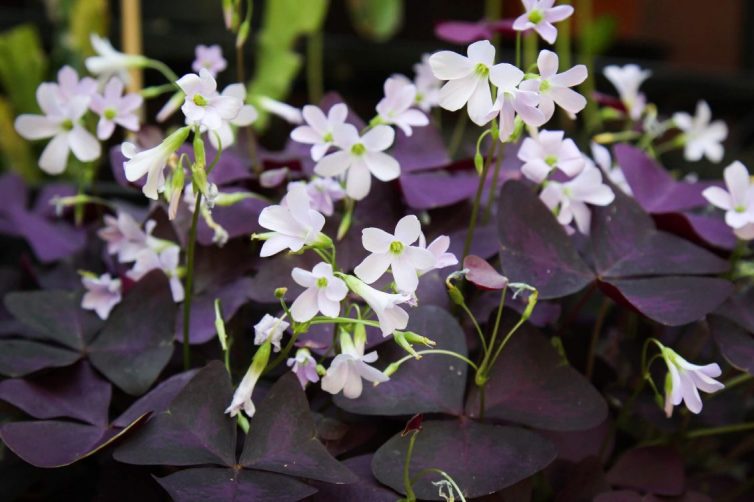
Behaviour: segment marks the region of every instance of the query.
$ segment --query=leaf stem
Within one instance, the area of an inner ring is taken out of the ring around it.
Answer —
[[[603,301],[593,328],[588,350],[586,370],[585,371],[585,375],[588,380],[591,380],[594,368],[596,348],[599,337],[600,334],[610,307],[610,300],[606,297]]]
[[[469,254],[473,237],[477,222],[479,209],[483,191],[492,158],[494,157],[499,142],[493,137],[488,154],[481,173],[479,182],[472,207],[472,211],[463,249],[462,260]]]
[[[202,195],[200,191],[196,195],[196,200],[189,235],[187,254],[187,263],[185,293],[183,316],[183,362],[184,370],[188,370],[190,366],[190,319],[193,296],[193,289],[196,241],[198,219],[201,208]]]

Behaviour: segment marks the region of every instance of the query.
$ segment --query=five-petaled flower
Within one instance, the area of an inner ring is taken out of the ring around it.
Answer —
[[[419,272],[420,275],[434,269],[441,269],[458,264],[458,259],[453,253],[448,251],[450,244],[450,238],[445,235],[441,235],[436,238],[427,246],[426,238],[422,232],[419,238],[419,247],[427,250],[435,257],[435,261],[434,265],[426,269],[420,269]]]
[[[223,119],[220,126],[216,130],[208,132],[209,141],[216,150],[224,149],[235,143],[235,135],[232,126],[239,127],[245,127],[250,125],[258,118],[258,113],[254,106],[249,104],[244,104],[246,97],[246,87],[242,84],[238,83],[227,86],[221,93],[221,97],[232,97],[243,104],[235,116],[227,120]]]
[[[538,78],[524,81],[521,85],[521,89],[539,93],[539,109],[543,113],[545,122],[553,116],[556,104],[565,110],[570,116],[574,116],[586,107],[587,102],[585,97],[570,88],[585,82],[587,75],[587,68],[583,65],[577,65],[561,73],[557,73],[559,68],[559,60],[557,54],[548,50],[542,50],[538,57],[537,63],[540,74]]]
[[[85,65],[89,72],[100,77],[104,81],[108,80],[115,75],[123,82],[130,82],[128,69],[144,66],[148,60],[144,56],[127,54],[116,50],[108,39],[101,37],[93,33],[90,36],[91,45],[97,55],[86,58]]]
[[[673,120],[677,127],[683,132],[684,150],[685,159],[689,161],[699,161],[705,155],[711,162],[720,162],[724,154],[722,143],[728,136],[728,128],[723,120],[711,121],[711,111],[706,101],[701,100],[697,104],[695,117],[683,112],[678,112],[673,115]]]
[[[307,348],[299,348],[296,353],[295,357],[288,358],[286,364],[297,377],[303,389],[307,384],[308,382],[315,383],[320,380],[316,369],[317,363]]]
[[[322,379],[321,385],[323,390],[332,394],[336,394],[342,391],[346,398],[355,399],[361,395],[363,387],[362,379],[376,383],[388,381],[389,377],[380,371],[370,366],[370,363],[374,363],[378,358],[376,350],[364,355],[364,341],[355,344],[347,333],[341,332],[340,340],[341,352],[331,362],[326,374]]]
[[[726,211],[725,216],[725,221],[736,233],[741,238],[747,240],[754,238],[754,185],[751,181],[747,168],[740,161],[735,161],[724,170],[724,175],[727,191],[719,187],[710,187],[704,190],[702,194],[711,204]]]
[[[117,255],[120,262],[125,263],[130,262],[135,260],[139,253],[150,246],[151,233],[156,225],[155,220],[148,220],[145,224],[145,230],[142,230],[138,223],[127,212],[119,210],[116,217],[109,215],[104,215],[105,226],[98,231],[98,236],[107,243],[107,253],[113,255]]]
[[[195,59],[192,64],[192,69],[198,74],[202,68],[206,69],[213,77],[216,77],[218,73],[226,69],[227,65],[227,62],[223,56],[221,47],[216,44],[209,46],[200,44],[195,47]]]
[[[157,146],[143,151],[137,151],[136,145],[126,142],[122,144],[121,150],[126,159],[123,166],[127,180],[133,182],[147,175],[147,180],[142,190],[146,197],[156,200],[159,192],[164,190],[165,182],[164,169],[170,157],[185,141],[190,131],[190,127],[184,127],[175,131]]]
[[[537,107],[540,98],[538,93],[518,87],[524,77],[524,72],[511,64],[501,63],[493,67],[490,71],[490,79],[497,88],[497,98],[485,121],[491,120],[495,115],[500,114],[499,137],[501,141],[506,142],[514,131],[516,113],[528,125],[535,127],[541,126],[545,121],[544,114]]]
[[[425,126],[429,123],[427,116],[422,112],[414,108],[417,91],[416,86],[403,77],[389,77],[384,84],[384,96],[375,108],[382,123],[399,127],[407,137],[412,135],[412,127]]]
[[[553,131],[543,130],[535,137],[529,137],[524,140],[518,152],[518,158],[523,161],[522,172],[527,178],[537,183],[543,182],[553,170],[559,170],[571,177],[578,175],[586,165],[582,154],[572,139],[564,139],[564,131]]]
[[[116,77],[112,77],[108,82],[102,95],[94,94],[91,100],[90,108],[100,116],[97,128],[97,137],[101,140],[106,140],[113,134],[116,124],[131,131],[139,131],[139,120],[136,111],[142,106],[143,98],[139,95],[134,93],[123,95],[124,87],[123,82]]]
[[[342,103],[337,103],[331,107],[326,115],[319,107],[312,105],[303,106],[302,115],[306,125],[302,125],[295,128],[290,135],[293,140],[297,142],[312,145],[310,152],[312,160],[316,162],[320,160],[334,143],[334,132],[335,128],[345,123],[348,114],[348,110],[346,105]]]
[[[640,118],[646,106],[646,99],[643,93],[639,93],[639,88],[644,81],[651,76],[651,71],[642,69],[637,65],[633,64],[629,64],[621,67],[613,65],[607,66],[603,71],[604,75],[613,85],[618,91],[621,102],[623,103],[629,116],[632,120],[636,120]]]
[[[574,11],[573,7],[569,5],[562,5],[554,6],[555,0],[521,0],[525,9],[525,13],[516,18],[513,24],[513,29],[520,31],[532,29],[536,31],[542,38],[550,44],[554,43],[557,37],[557,28],[552,24],[566,19],[572,15]]]
[[[346,275],[344,279],[350,290],[361,297],[369,306],[374,312],[378,318],[378,322],[383,336],[386,337],[398,330],[405,329],[408,323],[409,316],[407,312],[398,305],[412,301],[412,295],[402,293],[396,294],[386,293],[378,290],[366,284],[354,276]]]
[[[289,183],[288,188],[290,191],[291,186],[298,185],[305,186],[310,199],[312,208],[326,216],[331,216],[334,211],[334,203],[342,199],[346,196],[345,191],[339,182],[332,178],[314,177],[307,182],[299,181]]]
[[[108,318],[111,311],[121,300],[121,280],[117,278],[113,278],[107,273],[98,277],[86,275],[82,278],[82,283],[87,291],[82,298],[81,307],[86,310],[93,310],[101,319],[105,320]]]
[[[723,389],[724,385],[714,379],[721,375],[721,370],[718,364],[714,363],[701,366],[690,363],[670,348],[663,345],[661,354],[668,368],[665,385],[665,412],[668,418],[672,416],[673,407],[679,405],[683,401],[691,413],[697,414],[701,412],[703,405],[698,390],[708,393],[713,393]]]
[[[164,241],[162,246],[146,248],[137,254],[133,267],[125,275],[136,282],[152,270],[162,270],[168,278],[171,291],[174,302],[178,303],[183,301],[185,294],[179,271],[180,267],[180,246]]]
[[[290,324],[281,318],[275,317],[269,314],[265,314],[261,320],[254,326],[255,335],[254,342],[257,345],[261,345],[268,341],[273,345],[275,353],[281,350],[281,342],[283,334]]]
[[[348,289],[344,281],[334,275],[332,265],[321,262],[313,267],[312,272],[297,267],[292,270],[292,278],[299,285],[306,288],[293,303],[290,310],[292,318],[297,322],[306,322],[310,320],[319,312],[328,317],[337,317],[340,310],[340,303],[348,293]]]
[[[217,84],[211,73],[205,68],[201,68],[198,75],[191,73],[183,76],[176,83],[185,94],[185,99],[181,108],[189,124],[196,124],[211,131],[219,129],[223,123],[235,119],[243,105],[243,101],[232,95],[220,95],[217,91]]]

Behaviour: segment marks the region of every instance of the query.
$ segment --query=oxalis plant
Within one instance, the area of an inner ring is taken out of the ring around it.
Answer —
[[[337,93],[300,108],[263,96],[249,96],[243,82],[217,86],[227,63],[219,46],[198,46],[192,72],[180,77],[161,61],[117,51],[107,39],[91,36],[96,55],[85,59],[86,77],[67,65],[35,91],[41,114],[21,114],[15,121],[16,132],[28,140],[46,140],[37,163],[41,170],[76,182],[41,187],[32,206],[24,183],[10,173],[0,178],[0,232],[25,240],[16,267],[2,267],[4,305],[0,335],[0,387],[3,472],[22,472],[31,483],[45,479],[41,468],[60,468],[97,486],[100,497],[113,498],[126,479],[134,495],[179,500],[466,500],[494,494],[495,499],[626,500],[644,496],[739,500],[751,493],[751,375],[754,365],[751,240],[754,236],[754,190],[747,167],[737,160],[723,170],[724,183],[676,177],[662,166],[663,154],[680,149],[686,162],[723,160],[727,128],[701,100],[694,113],[665,114],[639,90],[652,73],[633,64],[603,69],[617,96],[595,95],[591,68],[537,45],[557,43],[557,24],[573,16],[573,7],[545,0],[525,0],[516,19],[439,25],[443,39],[469,44],[464,55],[446,49],[422,56],[413,77],[388,76],[374,117],[364,122]],[[131,194],[139,189],[150,205],[101,194],[97,184],[103,144],[121,128],[129,138],[109,152],[113,177]],[[252,129],[262,113],[290,124],[290,140],[281,152],[263,149]],[[252,15],[238,2],[222,2],[227,24],[243,48]],[[159,71],[165,83],[127,93],[129,69]],[[514,61],[496,61],[495,36],[515,36]],[[141,123],[141,109],[147,100],[159,101],[161,130]],[[27,486],[15,482],[7,492],[22,495]]]

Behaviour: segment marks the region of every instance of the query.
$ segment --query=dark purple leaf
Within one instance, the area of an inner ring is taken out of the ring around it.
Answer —
[[[402,364],[398,371],[392,375],[390,380],[375,387],[367,386],[358,399],[348,399],[341,395],[335,396],[334,400],[337,406],[353,413],[372,415],[408,415],[423,413],[439,412],[453,414],[461,414],[463,409],[463,398],[466,385],[467,365],[462,361],[449,356],[438,354],[429,354],[418,360],[410,360]],[[437,307],[427,306],[418,308],[411,313],[408,329],[433,340],[437,343],[435,348],[449,350],[467,356],[467,350],[465,336],[457,321],[446,311]],[[383,367],[405,356],[406,352],[395,343],[388,343],[379,351],[380,359],[376,366]]]
[[[596,456],[591,456],[585,458],[578,463],[568,468],[565,485],[558,492],[556,500],[559,502],[593,501],[595,496],[608,491],[610,488],[605,478],[602,462]]]
[[[140,398],[135,402],[120,416],[112,424],[117,427],[124,427],[136,420],[139,417],[151,412],[156,414],[165,411],[176,397],[191,380],[196,374],[198,370],[194,369],[173,376],[162,382],[149,392]]]
[[[61,291],[33,291],[11,293],[5,296],[5,306],[14,317],[37,332],[42,337],[59,343],[76,351],[81,351],[101,326],[99,319],[93,313],[80,309],[80,294]]]
[[[239,463],[245,467],[334,483],[346,483],[355,481],[354,474],[332,457],[316,437],[316,430],[306,397],[296,377],[288,372],[275,383],[268,393],[251,422],[251,426]]]
[[[251,245],[247,242],[234,241],[221,248],[214,246],[208,247],[198,246],[196,250],[195,277],[195,293],[201,293],[210,289],[217,289],[225,286],[250,270],[254,264],[256,257]]]
[[[312,499],[314,502],[351,501],[374,502],[394,502],[400,497],[397,493],[378,483],[372,473],[371,468],[372,454],[349,458],[342,463],[358,476],[357,482],[341,485],[320,483],[314,483],[318,490]]]
[[[524,429],[486,424],[466,420],[427,421],[416,437],[409,473],[414,476],[423,469],[436,468],[444,471],[455,480],[468,499],[494,493],[533,475],[543,469],[556,458],[556,449],[549,441],[534,433]],[[377,450],[372,461],[372,470],[377,479],[400,493],[405,493],[403,487],[403,469],[409,438],[396,434]],[[424,477],[413,486],[418,498],[424,500],[440,500],[437,487],[430,483],[443,478],[433,473]]]
[[[26,208],[28,204],[28,190],[22,178],[14,173],[9,172],[0,176],[0,198],[3,202],[0,206],[0,214],[6,214],[10,211],[19,208]]]
[[[149,273],[133,286],[120,304],[113,310],[100,334],[88,348],[89,357],[93,365],[122,390],[133,395],[139,395],[145,392],[154,382],[172,355],[175,313],[177,308],[171,294],[168,280],[162,271],[157,270]]]
[[[594,498],[594,502],[644,502],[644,497],[640,494],[636,492],[628,490],[616,490],[612,491],[599,494]]]
[[[111,385],[96,374],[88,363],[81,362],[75,366],[27,379],[11,379],[0,382],[0,398],[21,409],[34,418],[45,419],[65,417],[80,420],[93,425],[104,426],[108,423],[108,409],[112,390]]]
[[[589,429],[574,431],[562,431],[542,430],[538,432],[553,442],[558,450],[558,459],[570,462],[581,462],[588,458],[609,455],[612,450],[614,439],[614,430],[613,425],[608,419],[594,427]]]
[[[498,217],[498,229],[502,247],[501,258],[503,272],[511,281],[527,283],[537,288],[542,299],[557,298],[577,292],[592,281],[593,274],[582,260],[565,231],[529,186],[522,182],[511,181],[504,185],[500,197]]]
[[[490,290],[500,290],[506,287],[508,283],[507,278],[501,274],[484,259],[474,255],[470,255],[463,259],[463,268],[467,270],[465,277],[470,282],[483,289]]]
[[[241,154],[239,147],[232,147],[223,150],[220,159],[212,171],[208,176],[209,181],[216,184],[222,188],[225,185],[237,182],[251,179],[251,162]],[[206,153],[208,162],[212,162],[217,153],[213,147],[208,144]],[[190,157],[193,159],[193,150]]]
[[[76,195],[77,189],[74,185],[66,183],[61,183],[53,182],[43,186],[36,197],[32,208],[32,212],[41,216],[52,218],[57,218],[56,208],[54,202],[56,198],[68,197]]]
[[[430,123],[426,126],[413,128],[413,135],[408,137],[401,131],[397,129],[395,141],[389,153],[400,163],[402,175],[418,171],[444,167],[452,162],[448,154],[442,136],[436,127]]]
[[[685,478],[683,460],[675,450],[666,446],[651,446],[631,449],[621,456],[607,473],[607,479],[613,485],[621,487],[635,489],[659,495],[675,496],[683,494],[685,487]]]
[[[601,395],[582,375],[563,360],[546,338],[525,324],[510,340],[492,370],[486,391],[485,417],[514,422],[541,429],[568,431],[591,429],[604,421],[607,415],[607,406]],[[478,387],[474,386],[470,392],[467,403],[467,412],[471,416],[477,416],[479,404]],[[504,334],[513,323],[512,319],[501,327]]]
[[[754,311],[751,307],[754,303],[754,289],[750,288],[744,292],[732,296],[714,313],[727,318],[731,320],[748,331],[754,333]]]
[[[23,210],[19,210],[11,213],[9,217],[10,223],[16,227],[31,247],[35,255],[41,262],[50,263],[69,256],[83,249],[86,243],[86,232],[81,228],[77,228],[64,221],[56,221],[37,214]]]
[[[733,366],[754,375],[754,337],[750,331],[731,321],[720,316],[711,316],[708,320],[711,332],[725,359]]]
[[[699,215],[686,213],[665,213],[652,215],[659,229],[687,238],[699,244],[728,251],[732,251],[735,247],[737,240],[731,228],[725,223],[724,219],[718,216]]]
[[[473,172],[450,173],[445,171],[430,171],[432,172],[404,173],[399,179],[402,192],[408,206],[413,209],[424,210],[447,206],[472,198],[476,192],[479,181],[479,177]]]
[[[27,375],[42,369],[62,367],[72,364],[81,358],[81,354],[68,349],[28,340],[16,339],[2,339],[0,343],[0,374],[11,377],[19,377]]]
[[[186,469],[156,480],[168,493],[175,502],[294,502],[310,496],[316,492],[314,488],[288,477],[266,472],[215,468],[200,468]]]
[[[199,371],[175,398],[168,410],[155,416],[114,452],[114,459],[125,463],[141,465],[162,465],[185,466],[207,464],[235,466],[236,422],[224,413],[233,393],[227,372],[221,362],[213,361]]]
[[[492,224],[478,226],[475,230],[470,250],[470,253],[489,259],[495,255],[500,251],[500,242],[496,225]],[[467,228],[450,233],[451,244],[448,251],[460,258],[463,253],[463,248],[467,233]]]

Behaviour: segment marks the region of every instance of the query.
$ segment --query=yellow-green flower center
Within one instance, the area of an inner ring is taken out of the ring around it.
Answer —
[[[327,132],[323,137],[323,141],[329,143],[329,142],[333,142],[334,138],[331,132]]]
[[[103,115],[107,120],[113,120],[117,115],[117,111],[112,108],[108,108],[104,110]]]
[[[546,80],[541,80],[539,88],[540,87],[540,92],[545,92],[549,90],[551,88],[551,84]]]
[[[547,165],[551,167],[555,166],[556,165],[558,160],[556,156],[554,155],[547,155],[544,160]]]
[[[390,245],[389,249],[391,253],[397,255],[401,254],[404,248],[404,246],[402,242],[398,241],[392,241]]]
[[[544,14],[541,10],[537,9],[535,9],[530,12],[528,16],[528,20],[534,24],[537,24],[544,20]]]
[[[351,152],[355,155],[359,156],[365,154],[366,150],[365,146],[361,143],[355,143],[351,148]]]
[[[328,281],[327,278],[323,277],[319,277],[321,278],[318,278],[316,284],[318,288],[323,288],[327,286],[328,285]]]
[[[206,98],[199,94],[195,94],[193,97],[193,102],[198,106],[205,106],[209,103],[208,102]]]
[[[62,129],[66,131],[69,131],[73,129],[74,125],[73,121],[69,119],[65,119],[61,124]]]
[[[746,207],[742,205],[738,205],[733,209],[738,213],[743,213],[746,211]]]
[[[475,68],[475,73],[480,76],[484,77],[488,77],[489,73],[489,69],[486,65],[482,63],[478,63]]]

